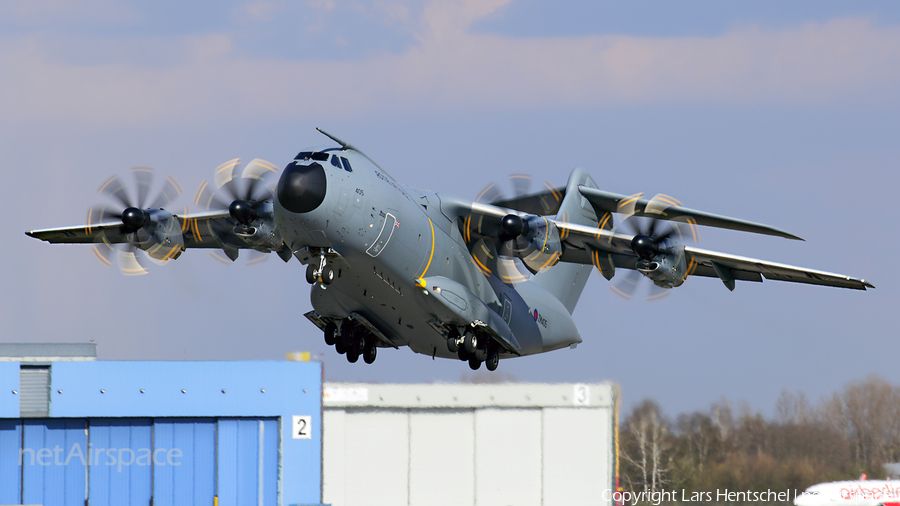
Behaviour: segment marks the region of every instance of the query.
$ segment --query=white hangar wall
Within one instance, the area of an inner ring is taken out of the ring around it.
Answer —
[[[610,496],[616,485],[616,403],[618,387],[611,383],[581,384],[433,384],[392,385],[325,383],[323,401],[323,502],[334,506],[357,505],[512,505],[613,504]]]

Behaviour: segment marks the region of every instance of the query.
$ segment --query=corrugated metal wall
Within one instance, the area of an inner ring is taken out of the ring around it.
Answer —
[[[123,418],[55,419],[27,418],[23,419],[0,419],[0,504],[45,504],[83,506],[88,498],[91,505],[150,505],[162,506],[171,505],[213,505],[216,495],[221,506],[278,505],[279,479],[280,420],[272,418]]]

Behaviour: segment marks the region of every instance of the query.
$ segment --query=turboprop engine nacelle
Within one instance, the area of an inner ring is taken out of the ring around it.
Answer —
[[[138,212],[143,213],[143,223],[134,233],[133,245],[145,251],[152,258],[159,261],[164,261],[177,258],[184,250],[184,242],[181,222],[168,211],[160,209],[156,210],[143,210]],[[141,217],[134,217],[133,220]]]
[[[684,282],[687,271],[687,265],[683,246],[676,243],[659,248],[660,253],[650,260],[639,259],[635,265],[636,269],[642,274],[653,281],[654,284],[662,288],[671,288],[680,286]]]
[[[504,243],[501,253],[520,258],[524,264],[532,273],[536,273],[542,269],[553,266],[558,262],[561,255],[560,232],[552,221],[540,216],[532,216],[522,217],[515,215],[508,215],[501,220],[500,227],[500,238]]]

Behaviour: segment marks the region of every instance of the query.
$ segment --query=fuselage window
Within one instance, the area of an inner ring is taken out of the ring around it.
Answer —
[[[334,154],[331,158],[331,164],[339,169],[341,169],[342,168],[340,160],[338,156]]]
[[[295,160],[305,160],[310,158],[312,154],[312,152],[300,152],[295,158]]]
[[[347,172],[352,172],[352,169],[349,162],[347,158],[341,156],[341,160],[343,164],[344,168]]]
[[[311,154],[311,158],[314,160],[319,161],[325,161],[327,160],[329,156],[327,153],[319,152],[315,152]]]

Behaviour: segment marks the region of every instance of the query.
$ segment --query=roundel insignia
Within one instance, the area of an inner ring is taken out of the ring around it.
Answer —
[[[536,322],[538,319],[538,312],[536,308],[533,312],[533,317]]]

